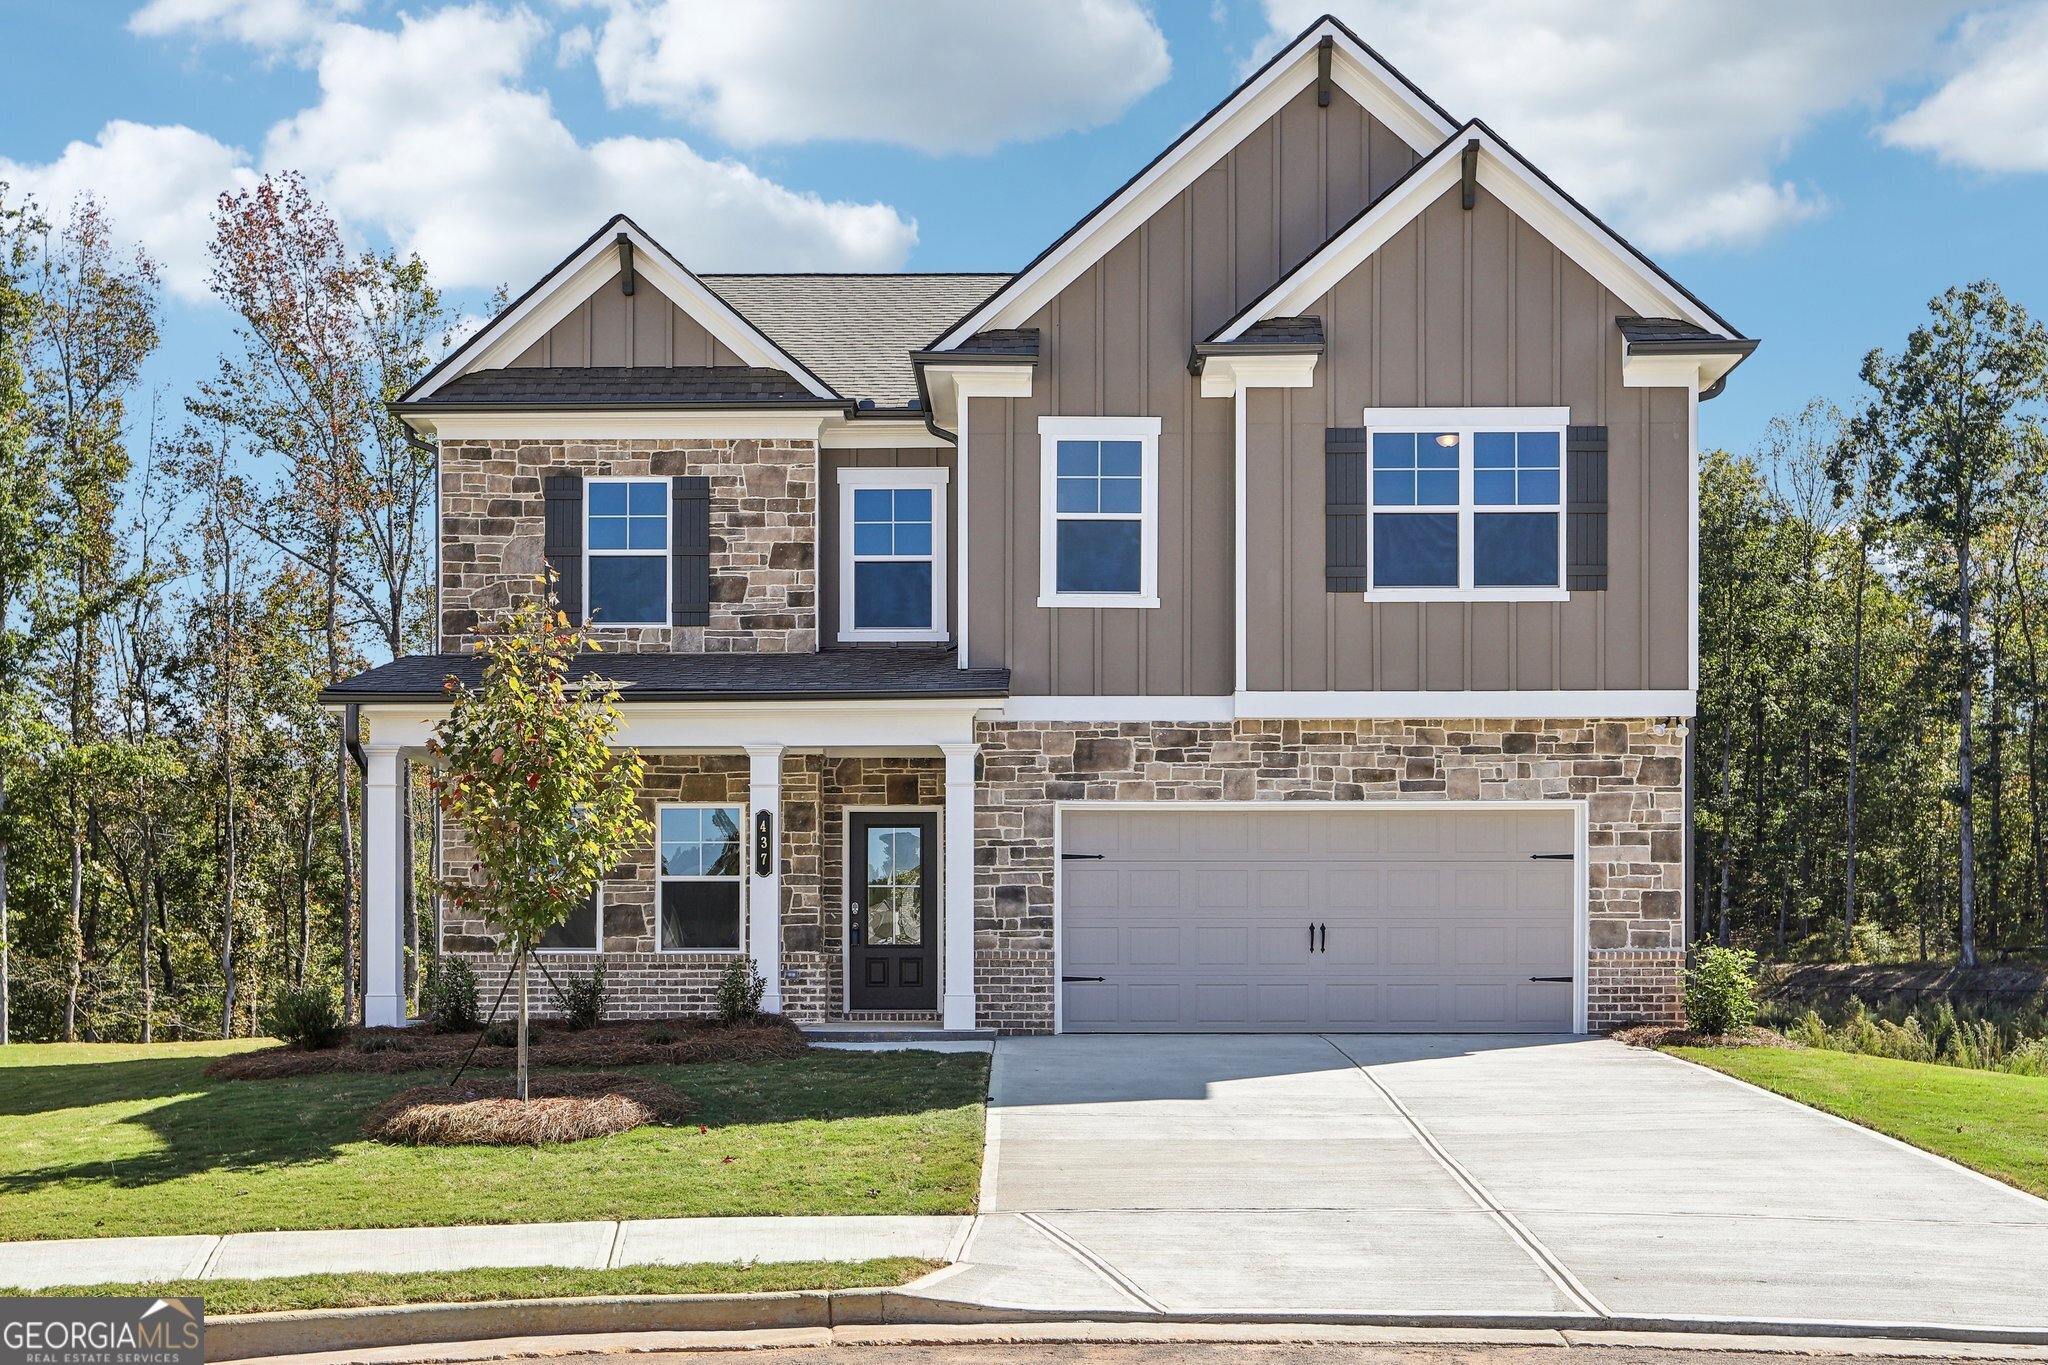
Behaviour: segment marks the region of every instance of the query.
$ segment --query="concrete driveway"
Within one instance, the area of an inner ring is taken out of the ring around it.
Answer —
[[[2048,1202],[1697,1067],[1600,1039],[1420,1036],[1230,1036],[1004,1038],[995,1052],[983,1210],[958,1266],[924,1292],[986,1306],[1096,1314],[1382,1315],[1407,1319],[1668,1320],[2048,1329]]]

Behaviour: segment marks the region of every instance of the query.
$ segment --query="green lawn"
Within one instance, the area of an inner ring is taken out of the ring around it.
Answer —
[[[1678,1055],[1934,1152],[2035,1194],[2048,1197],[2048,1078],[2019,1076],[1816,1049],[1687,1047],[1670,1049]]]
[[[947,1214],[973,1211],[979,1182],[988,1058],[980,1054],[812,1052],[801,1059],[638,1069],[679,1088],[694,1105],[690,1123],[551,1148],[407,1148],[368,1142],[356,1134],[364,1112],[398,1090],[443,1079],[436,1073],[344,1074],[266,1081],[213,1080],[200,1074],[208,1059],[247,1044],[21,1045],[0,1049],[0,1231],[5,1240],[313,1228],[415,1226],[672,1216],[768,1214]]]
[[[204,1280],[56,1287],[32,1292],[46,1296],[154,1296],[203,1298],[208,1318],[225,1315],[309,1309],[567,1297],[750,1293],[897,1286],[935,1270],[938,1264],[902,1257],[852,1263],[812,1262],[621,1267],[610,1271],[552,1267],[417,1273],[328,1274],[253,1280]]]

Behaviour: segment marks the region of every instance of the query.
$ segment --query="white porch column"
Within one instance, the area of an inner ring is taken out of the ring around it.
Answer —
[[[401,823],[399,783],[400,748],[393,744],[365,744],[366,772],[363,807],[364,830],[363,905],[365,937],[364,1018],[369,1026],[395,1026],[407,1023],[404,993],[403,951],[405,938],[402,931],[404,863],[400,855]]]
[[[945,790],[942,876],[943,898],[943,1026],[948,1029],[970,1030],[976,1027],[974,894],[975,890],[975,771],[978,746],[973,742],[940,743],[945,762]]]
[[[744,746],[750,761],[749,809],[744,832],[749,880],[748,950],[766,982],[761,1009],[781,1013],[780,914],[782,908],[780,870],[783,839],[781,800],[781,767],[784,745],[750,743]],[[756,819],[764,811],[769,814],[773,845],[766,874],[761,871],[754,845]]]

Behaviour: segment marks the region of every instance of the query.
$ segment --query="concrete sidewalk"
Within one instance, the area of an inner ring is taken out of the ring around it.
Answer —
[[[0,1288],[41,1289],[54,1286],[184,1279],[270,1278],[318,1273],[447,1271],[479,1268],[555,1266],[582,1269],[658,1264],[863,1260],[888,1257],[955,1260],[973,1222],[968,1216],[827,1216],[655,1219],[437,1228],[255,1232],[224,1235],[116,1238],[0,1243]]]

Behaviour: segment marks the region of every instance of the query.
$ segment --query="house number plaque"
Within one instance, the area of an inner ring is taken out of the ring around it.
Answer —
[[[754,857],[756,874],[763,877],[771,875],[774,869],[774,850],[773,817],[770,811],[764,809],[756,812],[754,826]]]

